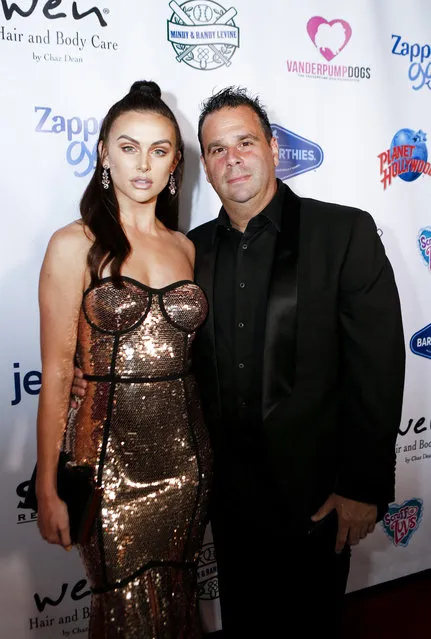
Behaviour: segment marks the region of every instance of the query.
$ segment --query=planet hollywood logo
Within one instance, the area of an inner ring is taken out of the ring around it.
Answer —
[[[325,63],[301,60],[287,59],[287,69],[289,73],[295,73],[300,77],[311,79],[322,79],[352,81],[358,81],[371,78],[371,69],[367,66],[340,64],[332,63],[333,59],[341,53],[350,41],[352,34],[352,29],[349,23],[342,19],[337,18],[329,21],[320,16],[314,16],[307,23],[306,30],[311,41],[321,56],[325,59]]]
[[[66,160],[70,166],[77,167],[73,174],[77,177],[84,177],[93,171],[96,165],[97,157],[97,140],[101,124],[95,117],[90,117],[85,119],[75,116],[68,118],[58,114],[53,113],[53,108],[46,106],[36,106],[34,109],[37,115],[38,121],[35,129],[36,133],[63,135],[67,138]]]
[[[431,272],[431,227],[427,227],[420,230],[418,236],[418,245],[419,251],[429,271]]]
[[[198,596],[200,600],[213,600],[219,598],[218,577],[218,573],[215,555],[214,544],[212,543],[204,543],[199,557],[198,564],[198,573],[197,577],[198,587]]]
[[[306,172],[316,169],[322,164],[324,155],[321,147],[317,144],[284,128],[277,124],[271,124],[272,133],[278,144],[279,150],[279,163],[276,169],[276,173],[278,178],[283,181]]]
[[[417,332],[413,335],[410,341],[410,347],[411,351],[415,354],[426,358],[431,359],[431,324],[425,327]]]
[[[431,45],[427,43],[425,44],[420,44],[416,42],[411,43],[406,40],[400,35],[393,33],[391,37],[393,41],[391,54],[404,57],[408,62],[408,78],[412,84],[412,88],[417,91],[421,89],[425,86],[431,90]]]
[[[423,500],[416,498],[404,501],[403,505],[391,504],[381,523],[386,534],[391,540],[395,546],[407,547],[413,535],[418,529],[422,518],[423,510]]]
[[[422,174],[431,175],[431,164],[427,162],[428,154],[426,143],[427,139],[427,135],[421,130],[417,130],[406,128],[402,128],[393,137],[390,148],[378,155],[381,180],[384,190],[392,183],[392,179],[398,177],[404,181],[411,182],[419,178]]]
[[[237,11],[232,7],[227,10],[218,3],[211,0],[204,2],[200,0],[189,0],[180,5],[173,0],[168,4],[173,12],[167,23],[167,37],[175,52],[177,62],[182,62],[195,69],[207,71],[231,65],[231,59],[239,45],[239,30],[234,21]]]

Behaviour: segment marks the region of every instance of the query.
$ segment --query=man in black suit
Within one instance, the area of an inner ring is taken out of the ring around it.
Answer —
[[[350,548],[371,532],[394,495],[395,447],[403,395],[405,354],[399,299],[393,275],[371,215],[360,210],[299,197],[275,177],[279,151],[263,107],[243,91],[229,88],[206,100],[199,122],[199,137],[206,176],[223,203],[218,217],[188,233],[196,248],[195,276],[209,299],[209,315],[194,344],[194,364],[214,451],[215,477],[211,516],[218,567],[224,637],[290,637],[289,629],[300,626],[299,637],[328,631],[336,637],[341,617],[340,610],[349,571]]]

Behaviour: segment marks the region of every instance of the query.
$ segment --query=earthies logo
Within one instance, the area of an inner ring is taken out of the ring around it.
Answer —
[[[232,57],[239,46],[239,30],[234,21],[237,11],[232,7],[226,9],[218,3],[211,0],[204,2],[200,0],[189,0],[180,5],[173,0],[168,4],[173,12],[167,24],[167,37],[175,52],[177,62],[183,62],[193,68],[205,71],[212,70],[225,66],[230,66]]]
[[[276,173],[278,178],[283,181],[306,172],[317,169],[322,163],[324,155],[322,149],[318,144],[299,135],[275,123],[271,123],[272,134],[277,141],[279,149],[279,163],[276,169]]]

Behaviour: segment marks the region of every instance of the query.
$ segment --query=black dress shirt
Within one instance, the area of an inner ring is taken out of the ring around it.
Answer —
[[[263,353],[267,299],[277,234],[280,230],[284,192],[283,184],[279,181],[277,191],[270,203],[260,213],[250,220],[244,232],[240,232],[232,227],[226,211],[222,208],[219,215],[216,230],[219,235],[219,242],[215,272],[214,305],[214,319],[217,359],[223,422],[229,431],[228,439],[233,450],[236,443],[246,450],[260,450],[260,434],[262,423],[262,387]]]

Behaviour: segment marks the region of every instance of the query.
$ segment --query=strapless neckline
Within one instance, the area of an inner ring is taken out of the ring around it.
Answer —
[[[150,287],[142,282],[133,278],[126,276],[121,275],[119,279],[130,282],[147,291],[158,294],[162,294],[165,292],[177,289],[188,284],[192,284],[199,288],[200,288],[198,284],[192,280],[188,279],[179,280],[171,283],[163,287],[159,288]],[[113,277],[109,276],[107,277],[101,278],[96,286],[98,286],[104,283],[113,281]],[[95,288],[95,286],[91,285],[84,291],[84,295]]]

